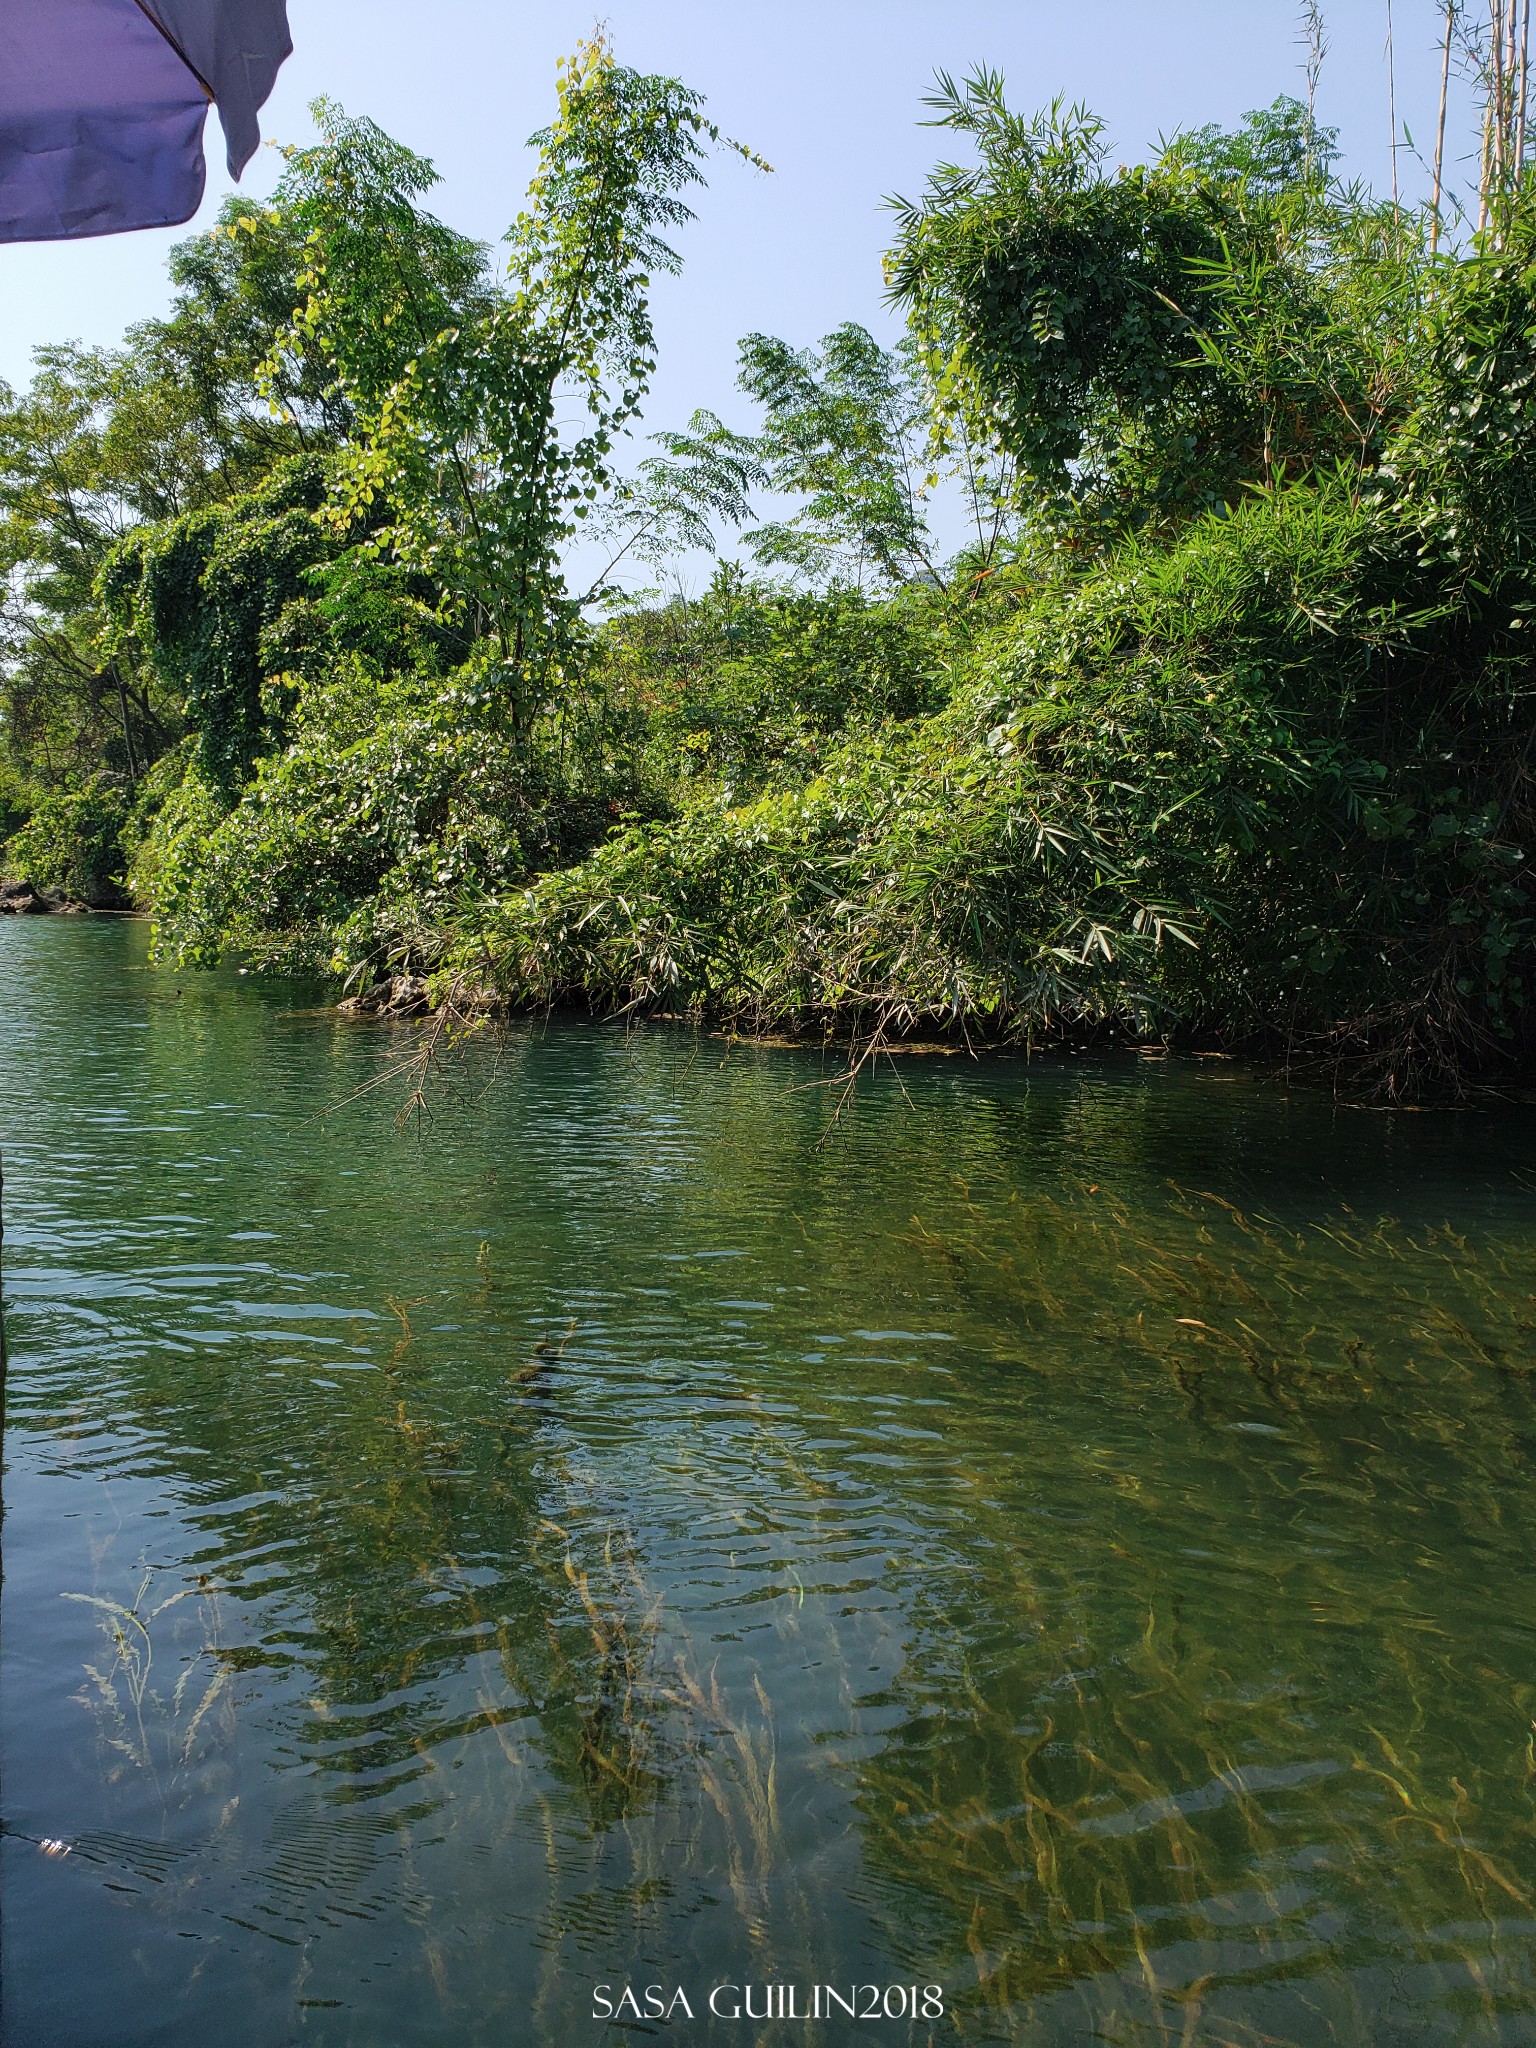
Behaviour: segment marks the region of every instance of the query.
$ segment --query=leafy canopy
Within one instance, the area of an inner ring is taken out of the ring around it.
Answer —
[[[1153,163],[1108,171],[1102,121],[1059,101],[1033,119],[1008,108],[1000,75],[981,69],[962,83],[940,76],[933,124],[971,138],[977,161],[938,166],[918,202],[893,201],[900,233],[887,265],[892,298],[907,310],[936,387],[941,413],[1009,450],[1040,500],[1123,523],[1183,517],[1233,503],[1240,492],[1350,463],[1365,469],[1378,459],[1392,378],[1382,376],[1402,331],[1380,320],[1418,249],[1417,225],[1330,184],[1333,141],[1296,102],[1282,99],[1230,136],[1209,128],[1174,138]]]
[[[316,348],[334,368],[334,386],[354,423],[335,471],[328,514],[341,531],[379,502],[389,509],[365,545],[433,578],[444,609],[484,643],[485,693],[524,734],[572,664],[580,641],[579,607],[566,588],[560,553],[611,481],[615,442],[638,411],[656,363],[648,289],[653,274],[679,268],[667,235],[692,217],[681,194],[700,181],[706,143],[721,139],[696,93],[676,80],[621,67],[601,37],[583,45],[559,72],[557,119],[534,139],[541,153],[526,205],[507,233],[510,256],[505,284],[486,279],[478,247],[426,216],[418,203],[436,179],[430,165],[363,122],[320,103],[321,144],[292,154],[285,195],[308,234],[303,304],[278,343],[274,365]]]

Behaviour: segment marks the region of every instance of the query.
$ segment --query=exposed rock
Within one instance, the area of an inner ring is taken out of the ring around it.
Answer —
[[[364,991],[342,1001],[339,1008],[348,1014],[401,1017],[423,1014],[429,1007],[427,982],[424,977],[406,974],[383,977]]]
[[[61,892],[39,888],[27,879],[0,880],[0,914],[83,914],[87,907]]]
[[[0,913],[11,914],[23,914],[43,912],[49,907],[35,890],[30,882],[23,880],[0,880]]]

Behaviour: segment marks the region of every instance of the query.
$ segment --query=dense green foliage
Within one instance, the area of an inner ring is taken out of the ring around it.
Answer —
[[[307,572],[324,557],[323,537],[314,517],[325,491],[325,469],[316,457],[298,457],[279,462],[256,489],[225,502],[131,531],[109,555],[98,577],[98,591],[121,641],[138,642],[163,687],[177,699],[194,734],[196,760],[213,787],[234,796],[252,774],[258,758],[283,736],[265,683],[269,668],[262,639],[291,603],[308,594]]]
[[[129,812],[122,791],[100,776],[79,788],[44,790],[30,799],[25,820],[10,838],[8,856],[23,875],[42,888],[63,892],[67,897],[93,908],[119,908],[127,902],[122,887],[123,835]]]
[[[658,1006],[762,1025],[1042,1038],[1063,1030],[1185,1031],[1309,1050],[1397,1094],[1460,1083],[1526,1057],[1536,918],[1531,879],[1535,502],[1536,188],[1511,173],[1475,240],[1436,248],[1430,217],[1337,182],[1334,143],[1296,102],[1172,139],[1149,164],[1109,170],[1100,125],[1080,110],[1019,118],[991,73],[939,83],[933,117],[972,149],[897,211],[887,279],[910,329],[894,350],[848,323],[811,348],[750,335],[739,360],[755,432],[701,413],[623,473],[615,455],[655,367],[648,293],[715,131],[685,86],[623,70],[599,42],[570,61],[505,273],[423,209],[432,167],[328,106],[268,209],[238,207],[176,258],[177,307],[110,357],[45,351],[32,392],[0,405],[0,523],[9,575],[1,816],[13,866],[98,896],[126,874],[182,958],[318,965],[354,982],[435,969],[444,1000]],[[616,564],[666,565],[737,528],[756,568],[724,563],[703,595],[621,599]],[[566,583],[578,532],[612,557],[585,593]]]

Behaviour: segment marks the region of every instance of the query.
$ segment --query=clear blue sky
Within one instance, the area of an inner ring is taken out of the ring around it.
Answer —
[[[846,318],[886,329],[879,258],[890,236],[882,196],[917,189],[946,139],[920,127],[921,99],[937,67],[959,72],[982,60],[1004,71],[1013,103],[1031,109],[1059,94],[1086,101],[1107,118],[1116,153],[1131,161],[1163,132],[1212,120],[1228,123],[1283,91],[1303,91],[1297,10],[1289,0],[608,0],[601,10],[621,62],[677,74],[706,93],[713,118],[776,166],[771,178],[721,156],[682,241],[685,273],[659,289],[660,366],[646,420],[650,428],[680,425],[697,404],[750,424],[734,386],[735,341],[760,329],[804,345]],[[263,134],[282,142],[308,136],[307,102],[324,93],[434,159],[443,178],[434,209],[455,226],[493,241],[515,213],[531,164],[525,138],[549,116],[556,58],[594,27],[593,6],[545,0],[289,0],[295,50],[263,115]],[[33,347],[50,340],[114,341],[128,323],[164,309],[166,248],[212,215],[226,190],[221,139],[210,122],[210,184],[202,215],[188,228],[67,244],[0,247],[0,377],[25,383]],[[1331,45],[1319,97],[1320,117],[1340,127],[1347,170],[1390,187],[1385,0],[1324,0]],[[1428,154],[1438,87],[1436,36],[1443,0],[1393,0],[1398,115]],[[277,152],[263,149],[248,169],[243,189],[260,195],[275,181]],[[1405,191],[1422,192],[1427,181],[1405,151],[1399,165]],[[1472,147],[1465,91],[1460,93],[1456,146]]]

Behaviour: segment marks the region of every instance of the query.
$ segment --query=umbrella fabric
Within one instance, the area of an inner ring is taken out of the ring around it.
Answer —
[[[203,125],[210,102],[219,106],[231,175],[238,177],[259,142],[258,113],[290,48],[285,0],[0,0],[0,241],[63,239],[180,223],[195,213],[204,191]]]

